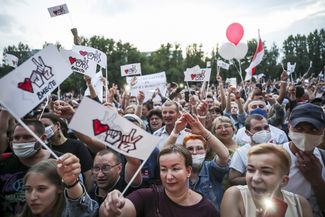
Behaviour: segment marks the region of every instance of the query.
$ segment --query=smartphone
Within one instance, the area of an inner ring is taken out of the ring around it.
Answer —
[[[276,197],[273,197],[271,201],[272,201],[272,206],[265,211],[265,215],[262,217],[285,217],[286,212],[288,205],[288,204],[281,199]]]

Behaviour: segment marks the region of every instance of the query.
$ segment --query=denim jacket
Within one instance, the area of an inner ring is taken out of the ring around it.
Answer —
[[[65,202],[66,204],[62,214],[61,217],[92,217],[97,215],[97,212],[99,208],[98,203],[94,200],[92,200],[86,191],[84,186],[82,185],[84,193],[81,196],[81,197],[75,200],[69,198],[65,189],[64,195],[65,193]]]
[[[201,169],[199,174],[199,178],[197,182],[192,184],[190,180],[190,187],[191,189],[200,193],[210,201],[215,206],[218,211],[220,211],[220,206],[224,191],[223,186],[222,188],[222,183],[224,175],[228,173],[229,169],[229,163],[225,166],[221,166],[216,163],[215,159],[214,159],[210,161],[204,161]]]

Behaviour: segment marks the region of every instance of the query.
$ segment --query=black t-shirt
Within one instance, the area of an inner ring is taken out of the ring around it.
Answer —
[[[99,205],[100,206],[103,201],[104,201],[106,197],[102,197],[98,196],[98,188],[96,184],[93,189],[89,194],[89,195],[93,200],[97,201],[97,202]],[[115,190],[119,190],[122,193],[127,185],[123,177],[120,177],[118,181],[115,186],[111,189],[111,191]],[[125,196],[126,196],[132,192],[133,190],[134,192],[134,188],[130,186],[127,190],[125,194]]]
[[[16,155],[13,154],[7,158],[0,160],[0,212],[2,217],[13,216],[21,212],[26,200],[25,199],[25,194],[24,190],[23,179],[29,168],[22,163]],[[55,151],[55,152],[59,157],[62,154]],[[51,154],[50,158],[54,158]]]
[[[78,140],[67,138],[66,142],[65,142],[61,145],[54,145],[52,144],[51,148],[56,151],[63,153],[71,153],[77,156],[80,160],[81,168],[81,172],[83,173],[91,169],[92,168],[93,160],[93,159],[89,151],[83,143]]]

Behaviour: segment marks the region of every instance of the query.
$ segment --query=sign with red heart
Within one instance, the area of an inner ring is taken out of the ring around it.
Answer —
[[[24,82],[19,82],[18,84],[18,88],[19,88],[25,91],[33,93],[34,92],[33,89],[30,78],[26,78],[25,77]]]
[[[85,56],[89,53],[86,51],[79,51],[79,53],[83,56]]]
[[[96,136],[102,133],[107,131],[109,128],[110,127],[106,124],[103,124],[99,121],[101,120],[95,119],[93,121],[93,127],[94,135]]]
[[[196,76],[196,74],[191,74],[192,81],[193,80],[194,80]]]
[[[70,56],[69,59],[71,66],[76,60],[76,58]]]

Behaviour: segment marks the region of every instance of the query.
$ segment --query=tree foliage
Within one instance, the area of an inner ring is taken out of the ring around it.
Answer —
[[[120,85],[125,83],[125,78],[121,78],[120,73],[120,65],[141,62],[142,74],[148,74],[165,71],[167,76],[167,81],[183,82],[184,77],[183,72],[188,68],[198,65],[202,68],[206,67],[207,62],[210,61],[212,70],[211,82],[214,82],[216,71],[217,60],[222,59],[218,53],[219,43],[212,50],[209,57],[205,57],[201,44],[193,44],[188,46],[185,51],[185,56],[180,44],[176,43],[172,43],[162,44],[158,50],[151,52],[141,52],[131,44],[118,41],[100,36],[94,36],[90,38],[80,37],[81,45],[88,46],[99,49],[107,55],[107,70],[110,83],[116,83]],[[280,48],[274,43],[270,48],[264,47],[265,53],[263,60],[259,66],[258,64],[256,74],[263,73],[272,79],[279,78],[282,69],[281,62],[286,66],[287,62],[296,63],[296,73],[299,75],[305,73],[309,66],[309,62],[312,61],[313,65],[310,71],[316,76],[324,66],[325,52],[325,30],[321,29],[310,33],[307,36],[299,34],[295,36],[291,35],[283,42],[282,50],[283,58],[279,60]],[[224,79],[232,77],[237,77],[237,81],[240,81],[239,70],[239,66],[241,66],[243,77],[245,76],[245,69],[248,67],[255,52],[257,44],[257,40],[253,39],[247,41],[248,49],[247,55],[240,62],[233,60],[229,71],[221,70],[221,75]],[[20,43],[16,46],[8,46],[3,50],[3,54],[8,53],[15,55],[19,58],[19,64],[27,60],[33,53],[28,45]],[[62,91],[74,90],[78,92],[83,91],[85,87],[82,75],[75,73],[61,85]],[[0,67],[0,77],[12,70],[9,66]],[[60,43],[57,41],[56,46],[61,47]],[[44,47],[48,44],[45,42]]]

